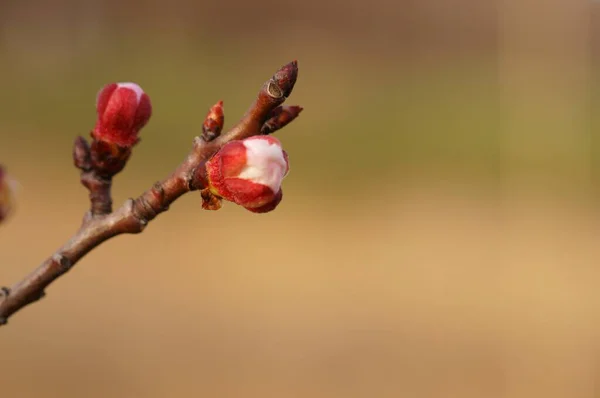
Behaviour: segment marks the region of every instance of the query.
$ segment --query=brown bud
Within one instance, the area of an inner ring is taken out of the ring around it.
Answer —
[[[223,128],[224,122],[224,114],[223,101],[220,101],[213,105],[210,109],[208,113],[202,126],[202,136],[205,141],[209,141],[213,140],[219,136]]]
[[[277,71],[270,81],[276,85],[274,88],[271,84],[268,88],[268,92],[273,98],[288,97],[291,93],[297,78],[298,74],[298,68],[297,61],[295,60],[285,65]]]
[[[269,118],[263,125],[261,129],[261,134],[265,135],[270,134],[284,127],[298,117],[303,108],[299,106],[278,106],[269,114]]]
[[[211,192],[209,188],[207,188],[200,191],[203,202],[202,203],[202,208],[206,210],[219,210],[222,206],[222,199]]]

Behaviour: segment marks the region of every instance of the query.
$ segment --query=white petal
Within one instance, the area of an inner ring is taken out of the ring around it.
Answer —
[[[268,186],[275,193],[279,191],[287,166],[282,149],[279,145],[275,144],[263,139],[251,139],[242,141],[247,150],[246,154],[247,160],[246,165],[239,175],[239,178],[245,179],[260,184]]]

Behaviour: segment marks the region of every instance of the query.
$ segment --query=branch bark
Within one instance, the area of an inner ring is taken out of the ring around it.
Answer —
[[[187,192],[204,189],[206,185],[205,164],[223,145],[232,140],[239,140],[260,134],[272,111],[283,103],[292,90],[299,72],[295,61],[284,66],[270,79],[262,87],[256,100],[239,122],[224,134],[194,139],[193,148],[186,158],[171,175],[162,181],[158,182],[136,199],[131,199],[113,212],[111,194],[112,179],[98,174],[91,165],[87,143],[80,137],[75,141],[74,150],[75,165],[81,169],[81,182],[90,192],[91,208],[86,214],[79,230],[61,247],[33,271],[11,287],[0,288],[0,325],[6,324],[10,316],[29,304],[35,302],[44,297],[46,287],[69,270],[83,257],[92,250],[112,237],[127,233],[133,234],[142,232],[148,223],[161,213],[167,210],[172,203]]]

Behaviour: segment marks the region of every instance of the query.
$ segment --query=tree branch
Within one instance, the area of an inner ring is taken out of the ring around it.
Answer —
[[[75,166],[81,170],[81,182],[90,192],[91,209],[86,214],[79,230],[60,248],[27,276],[10,288],[1,288],[0,293],[0,325],[6,324],[10,316],[27,305],[41,299],[45,294],[45,288],[70,269],[84,256],[102,243],[115,236],[126,233],[133,234],[142,232],[148,223],[161,213],[167,210],[172,203],[185,193],[206,188],[206,178],[205,163],[226,143],[233,140],[239,140],[260,134],[272,111],[285,101],[293,89],[298,70],[296,61],[284,66],[269,80],[262,87],[256,100],[239,122],[227,132],[222,135],[214,134],[194,138],[193,148],[186,158],[169,177],[162,181],[158,182],[136,199],[131,199],[113,212],[111,195],[112,175],[101,175],[93,165],[97,160],[90,158],[90,149],[85,140],[79,136],[75,141],[73,155]],[[129,157],[130,153],[124,153],[120,158]]]

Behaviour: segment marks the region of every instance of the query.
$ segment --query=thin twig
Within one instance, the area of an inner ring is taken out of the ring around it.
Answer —
[[[136,199],[131,199],[113,212],[110,191],[113,179],[100,176],[90,168],[89,149],[82,138],[76,140],[74,152],[75,165],[82,170],[81,177],[82,184],[90,190],[91,209],[86,215],[81,226],[71,239],[49,257],[31,273],[10,288],[0,288],[0,325],[7,323],[9,317],[27,305],[42,298],[46,287],[69,270],[84,256],[102,243],[115,236],[126,233],[133,234],[142,232],[147,224],[159,214],[167,210],[176,199],[188,192],[205,188],[206,180],[204,165],[223,145],[232,140],[239,140],[260,134],[263,126],[273,110],[283,103],[292,90],[297,76],[297,65],[295,61],[284,66],[269,80],[262,87],[255,102],[240,121],[227,132],[210,140],[196,137],[191,151],[187,157],[169,177],[153,186]]]

